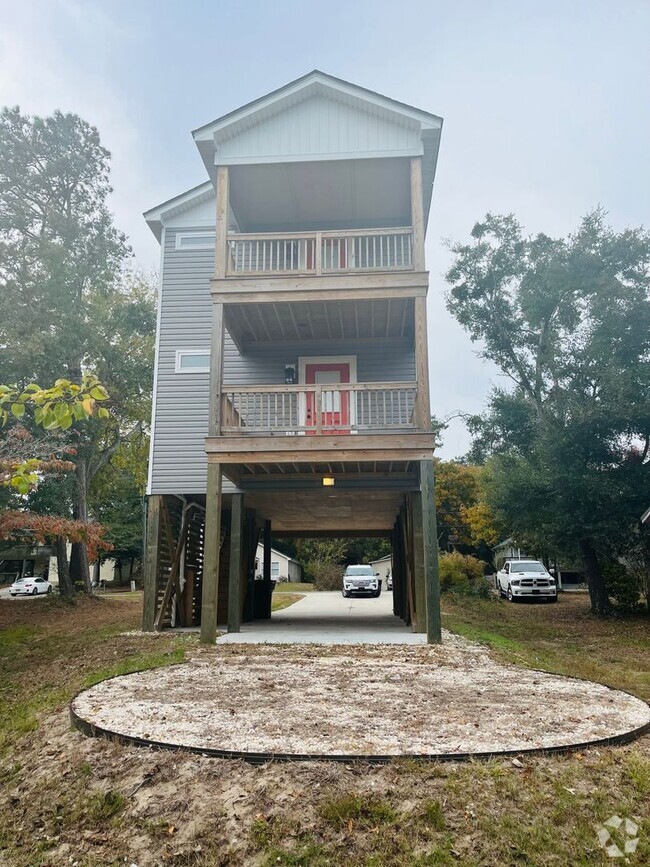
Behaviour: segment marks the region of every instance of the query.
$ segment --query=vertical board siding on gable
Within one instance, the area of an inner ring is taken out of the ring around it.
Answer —
[[[381,153],[407,152],[416,155],[421,153],[420,133],[417,128],[395,123],[376,115],[325,97],[312,97],[262,121],[219,144],[219,162],[268,157],[302,157],[322,154]]]
[[[202,494],[206,491],[207,465],[204,443],[208,428],[209,373],[175,373],[176,350],[210,348],[211,313],[210,281],[214,271],[214,250],[175,249],[176,231],[168,229],[165,234],[160,320],[160,329],[151,493]],[[227,333],[224,351],[224,383],[229,384],[263,385],[284,383],[284,365],[297,364],[299,356],[357,355],[357,378],[359,382],[396,381],[413,381],[415,377],[415,360],[413,346],[409,340],[339,341],[308,341],[259,345],[250,349],[243,357],[239,353]],[[230,483],[224,482],[224,491],[236,490]],[[183,226],[182,232],[193,231]]]

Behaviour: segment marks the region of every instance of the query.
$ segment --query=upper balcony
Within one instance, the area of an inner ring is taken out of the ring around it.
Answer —
[[[226,277],[256,277],[345,275],[378,272],[413,271],[413,230],[409,227],[398,228],[280,233],[245,233],[229,234],[227,244]]]

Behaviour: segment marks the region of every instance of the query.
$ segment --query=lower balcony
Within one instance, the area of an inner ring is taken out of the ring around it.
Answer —
[[[222,393],[221,420],[221,433],[227,435],[315,436],[324,434],[343,435],[366,433],[389,433],[417,430],[414,417],[417,398],[417,382],[384,383],[345,383],[256,386],[224,386]]]
[[[221,435],[206,439],[207,460],[222,463],[224,474],[242,488],[276,485],[284,490],[321,487],[324,476],[332,476],[337,487],[378,487],[384,489],[410,490],[417,477],[417,462],[431,459],[434,447],[434,436],[421,421],[417,384],[413,382],[383,382],[252,386],[224,386],[221,398]]]

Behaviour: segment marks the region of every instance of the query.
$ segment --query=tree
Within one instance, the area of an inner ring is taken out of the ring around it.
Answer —
[[[92,420],[74,425],[75,471],[76,486],[72,509],[74,519],[88,520],[88,498],[95,476],[109,464],[125,438],[146,436],[150,405],[155,317],[151,280],[124,271],[129,252],[124,236],[116,230],[106,202],[109,194],[109,152],[102,147],[97,130],[75,115],[54,114],[49,118],[27,117],[16,108],[0,111],[0,343],[4,375],[19,383],[52,378],[62,370],[70,381],[80,383],[83,369],[98,374],[111,393],[111,423],[103,426]],[[87,550],[82,542],[73,544],[72,577],[90,587]]]
[[[68,460],[62,460],[57,453],[62,451],[69,456],[75,451],[57,439],[53,433],[67,430],[75,422],[91,418],[95,412],[97,402],[109,399],[105,389],[93,375],[84,372],[80,386],[60,378],[51,388],[43,389],[33,383],[24,388],[0,385],[0,428],[4,428],[0,442],[0,471],[3,486],[10,486],[23,496],[34,490],[43,475],[74,470],[74,464]],[[70,578],[65,557],[65,537],[77,544],[82,544],[96,556],[99,549],[111,547],[102,540],[103,528],[98,524],[70,520],[58,515],[38,515],[24,509],[0,509],[0,539],[31,542],[49,539],[56,541],[60,591],[62,595],[70,597],[74,594],[74,585]],[[32,411],[34,426],[50,433],[44,437],[36,438],[20,423],[15,423],[16,419],[24,420]],[[95,414],[103,419],[109,419],[109,412],[101,406]],[[6,427],[13,418],[13,426]]]
[[[576,232],[563,240],[541,234],[527,239],[513,216],[488,216],[472,230],[473,243],[452,246],[456,261],[446,277],[452,286],[447,307],[482,346],[480,354],[498,364],[514,387],[494,390],[486,415],[472,419],[476,457],[494,456],[489,502],[515,532],[525,529],[559,551],[579,550],[584,560],[593,612],[603,615],[611,610],[600,561],[623,554],[635,531],[648,489],[650,429],[650,307],[649,301],[650,235],[640,228],[616,233],[605,224],[605,214],[599,209],[585,217]]]
[[[317,590],[336,590],[341,588],[342,570],[346,547],[346,541],[342,539],[300,539],[295,541],[296,555],[303,565],[306,577],[312,581]]]
[[[497,543],[500,533],[493,514],[485,499],[484,488],[484,471],[482,467],[456,461],[445,461],[434,459],[436,486],[436,508],[438,524],[438,538],[440,549],[445,550],[459,548],[466,553],[478,554],[481,558],[492,561],[490,548]]]

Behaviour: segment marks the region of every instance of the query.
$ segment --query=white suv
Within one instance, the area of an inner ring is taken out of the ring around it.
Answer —
[[[379,597],[381,592],[381,582],[378,574],[374,572],[373,567],[369,565],[352,565],[347,567],[343,577],[343,582],[342,595],[347,598],[355,594],[369,595],[375,597]]]
[[[541,562],[534,560],[506,560],[496,577],[496,588],[502,597],[505,596],[510,601],[514,602],[522,598],[543,598],[551,602],[557,602],[557,588],[555,580],[548,572]]]

